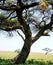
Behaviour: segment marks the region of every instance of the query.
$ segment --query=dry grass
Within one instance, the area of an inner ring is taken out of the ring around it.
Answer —
[[[45,55],[44,53],[30,53],[28,57],[28,59],[32,59],[39,60],[50,61],[52,61],[53,63],[53,54],[49,54]]]
[[[30,53],[27,60],[32,59],[38,60],[51,61],[53,62],[53,54],[50,54],[46,55],[43,53]],[[10,51],[0,51],[0,58],[7,59],[12,59],[19,53],[17,53]]]
[[[13,59],[17,54],[17,53],[10,51],[0,51],[0,58],[5,59]]]

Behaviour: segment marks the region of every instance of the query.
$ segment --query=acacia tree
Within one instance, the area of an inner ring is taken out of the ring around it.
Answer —
[[[27,1],[23,0],[17,0],[15,3],[13,0],[13,3],[8,3],[5,1],[3,5],[1,3],[0,8],[2,11],[6,11],[8,15],[3,14],[5,15],[4,16],[0,18],[0,29],[7,31],[12,31],[18,29],[20,29],[23,33],[25,35],[25,39],[21,34],[21,32],[20,34],[17,30],[17,32],[21,37],[23,39],[24,43],[23,47],[20,53],[18,54],[20,55],[17,55],[15,60],[13,61],[16,63],[24,63],[26,60],[30,52],[30,49],[33,43],[41,37],[41,36],[46,35],[47,37],[48,33],[48,30],[52,31],[53,26],[52,28],[53,22],[53,14],[50,16],[48,17],[48,15],[50,15],[50,8],[47,6],[51,5],[53,8],[53,2],[48,1],[38,2],[34,1],[36,0],[32,1],[34,0],[25,0]],[[35,18],[31,16],[36,12],[37,12],[37,11],[41,13],[40,15],[42,15],[42,17],[41,21],[37,21],[36,19],[33,19]],[[31,29],[33,25],[34,27],[34,29],[39,31],[33,36],[32,34],[32,30]],[[51,19],[49,23],[47,22],[48,18],[50,18]],[[15,20],[13,23],[12,20],[15,19]],[[49,13],[46,15],[44,14]]]
[[[43,48],[45,49],[41,49],[47,53],[44,54],[48,55],[47,54],[52,51],[52,49],[48,48]]]

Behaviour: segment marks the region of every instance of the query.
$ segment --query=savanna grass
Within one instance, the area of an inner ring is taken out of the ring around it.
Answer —
[[[53,65],[53,62],[49,61],[41,61],[43,60],[39,61],[33,59],[29,60],[28,60],[24,63],[26,64],[15,64],[12,60],[8,59],[1,59],[0,57],[0,65]]]

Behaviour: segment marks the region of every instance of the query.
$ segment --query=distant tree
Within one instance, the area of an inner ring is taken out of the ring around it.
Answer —
[[[41,36],[48,36],[47,33],[48,35],[48,30],[49,30],[52,31],[53,27],[53,15],[51,11],[52,9],[53,11],[53,2],[46,0],[38,1],[37,3],[37,0],[6,0],[4,4],[5,5],[1,5],[4,3],[1,3],[0,6],[0,11],[2,12],[2,16],[0,18],[0,29],[8,32],[15,31],[19,34],[24,42],[23,48],[22,49],[20,53],[19,54],[18,56],[17,54],[15,61],[14,59],[14,63],[20,64],[21,63],[25,63],[26,60],[30,52],[30,49],[33,43],[38,40]],[[19,29],[23,32],[24,36],[21,34],[22,33],[17,30]],[[36,18],[36,14],[37,14],[38,20],[35,18],[34,19],[34,14]],[[2,1],[3,2],[4,0],[0,0],[0,3]],[[49,23],[48,20],[48,19],[50,19]],[[35,35],[33,35],[34,32]],[[47,32],[44,31],[46,31],[47,29]],[[4,18],[3,16],[4,14]],[[52,7],[49,7],[50,6]]]
[[[20,53],[20,49],[16,49],[14,52]]]
[[[47,52],[45,53],[46,55],[53,50],[49,48],[44,48],[43,51]]]

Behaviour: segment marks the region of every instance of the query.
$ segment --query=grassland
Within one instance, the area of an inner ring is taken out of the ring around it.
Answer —
[[[27,60],[33,59],[38,60],[52,61],[53,63],[53,54],[49,54],[45,55],[44,53],[30,53]],[[0,51],[0,58],[5,59],[13,59],[18,53],[10,51]]]
[[[17,53],[10,51],[0,51],[0,58],[5,59],[12,59],[19,53]]]
[[[44,53],[30,53],[27,59],[26,65],[31,65],[32,64],[32,65],[53,65],[53,54],[48,54],[48,55],[45,55]],[[4,52],[4,51],[0,51],[0,57],[1,59],[0,59],[0,63],[2,63],[2,65],[4,65],[5,64],[6,65],[5,63],[8,63],[7,65],[13,65],[13,63],[10,61],[11,59],[13,59],[18,53],[7,51]],[[8,60],[5,60],[8,59]],[[9,64],[9,63],[11,63]],[[10,60],[9,60],[10,59]],[[2,61],[2,62],[1,62]],[[7,62],[6,61],[7,61]],[[4,63],[4,64],[3,63]],[[15,65],[15,64],[14,64]],[[24,65],[25,65],[25,64]]]
[[[29,61],[30,59],[41,60],[48,61],[52,61],[53,63],[53,54],[49,54],[45,55],[45,53],[30,53],[28,57]]]

